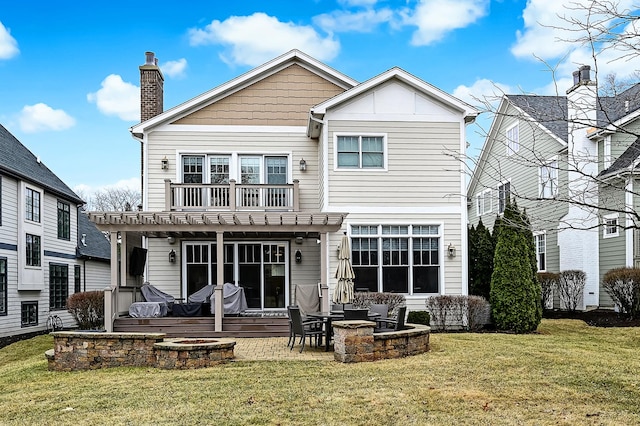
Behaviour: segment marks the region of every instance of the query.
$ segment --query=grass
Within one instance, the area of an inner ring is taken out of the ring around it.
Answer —
[[[640,424],[640,328],[594,328],[576,320],[543,320],[538,334],[522,335],[490,333],[484,334],[432,334],[430,353],[404,359],[355,364],[342,364],[334,362],[272,361],[236,362],[212,368],[184,371],[168,371],[149,368],[122,368],[66,373],[48,372],[44,352],[52,347],[52,337],[42,336],[13,344],[0,350],[0,424],[100,425],[156,424],[279,425],[303,424],[320,425],[356,424],[371,425],[509,425],[524,424],[547,425],[623,425]]]

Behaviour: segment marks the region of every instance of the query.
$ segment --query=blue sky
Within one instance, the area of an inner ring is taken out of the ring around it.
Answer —
[[[86,193],[109,186],[139,187],[139,143],[132,139],[128,130],[139,118],[139,65],[144,64],[144,51],[154,51],[165,76],[165,109],[171,108],[295,47],[357,80],[364,81],[396,65],[468,103],[478,104],[474,99],[502,91],[509,93],[555,94],[556,84],[562,94],[570,85],[572,72],[580,65],[592,63],[587,48],[557,41],[570,36],[553,27],[566,26],[557,15],[584,18],[584,11],[565,8],[575,1],[541,0],[362,0],[182,1],[160,1],[59,2],[37,1],[7,2],[0,10],[0,122],[72,188]],[[634,61],[600,62],[600,74],[615,71],[622,78],[640,68]],[[477,155],[483,143],[480,129],[469,128],[470,155]],[[487,114],[480,124],[487,129],[491,119]],[[556,68],[555,82],[549,67]]]

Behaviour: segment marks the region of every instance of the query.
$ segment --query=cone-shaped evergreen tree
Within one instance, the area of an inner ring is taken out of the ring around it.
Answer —
[[[469,291],[471,295],[476,295],[484,297],[488,300],[490,295],[490,283],[493,270],[494,246],[493,240],[490,231],[484,225],[481,218],[473,232],[473,242],[470,241],[470,276],[472,277]]]
[[[532,332],[537,329],[541,319],[540,286],[535,277],[535,255],[533,237],[526,215],[520,212],[516,204],[507,203],[500,226],[493,229],[497,235],[497,239],[494,257],[494,267],[491,282],[490,298],[493,319],[497,328],[501,330],[508,330],[520,333]]]

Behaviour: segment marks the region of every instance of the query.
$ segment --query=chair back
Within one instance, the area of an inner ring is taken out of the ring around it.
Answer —
[[[291,323],[292,331],[296,334],[300,335],[304,334],[304,330],[301,312],[299,306],[289,306],[288,309],[289,319]]]
[[[349,309],[345,308],[344,311],[344,319],[347,320],[367,320],[368,318],[368,310],[366,309]]]
[[[405,328],[405,321],[406,313],[407,309],[406,306],[401,306],[403,307],[398,308],[398,313],[397,320],[395,328],[395,331],[404,330]]]
[[[372,304],[369,309],[370,312],[380,314],[380,318],[383,319],[388,317],[388,305],[386,304]]]
[[[332,304],[330,310],[333,311],[342,311],[348,309],[353,309],[353,304],[349,303],[345,304]]]

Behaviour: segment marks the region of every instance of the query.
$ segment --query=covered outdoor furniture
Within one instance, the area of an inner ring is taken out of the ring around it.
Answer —
[[[175,302],[175,298],[169,294],[162,291],[157,288],[149,283],[150,282],[145,282],[143,286],[140,287],[140,289],[142,296],[146,302],[153,302],[164,303],[167,309],[167,312],[172,312],[173,306]]]
[[[135,302],[130,305],[129,310],[129,316],[133,318],[147,318],[162,317],[167,315],[167,307],[166,303],[162,302]]]
[[[303,320],[299,306],[288,306],[288,310],[291,329],[290,350],[292,350],[295,345],[296,337],[300,335],[300,341],[301,345],[300,354],[304,349],[307,337],[309,337],[311,343],[314,336],[316,340],[316,345],[317,347],[324,333],[323,325],[323,321],[318,319],[309,319]]]
[[[224,315],[237,315],[244,312],[248,309],[244,288],[240,286],[237,286],[231,283],[225,283],[223,286],[223,295]],[[215,293],[210,294],[211,313],[215,315]]]
[[[406,329],[405,324],[406,313],[407,309],[406,306],[401,306],[403,307],[398,308],[398,314],[395,320],[389,318],[385,321],[388,325],[385,327],[374,328],[374,333],[388,332],[393,331],[398,331]]]
[[[185,317],[202,316],[202,303],[196,302],[198,303],[184,303],[174,304],[173,308],[172,315],[178,317]]]

